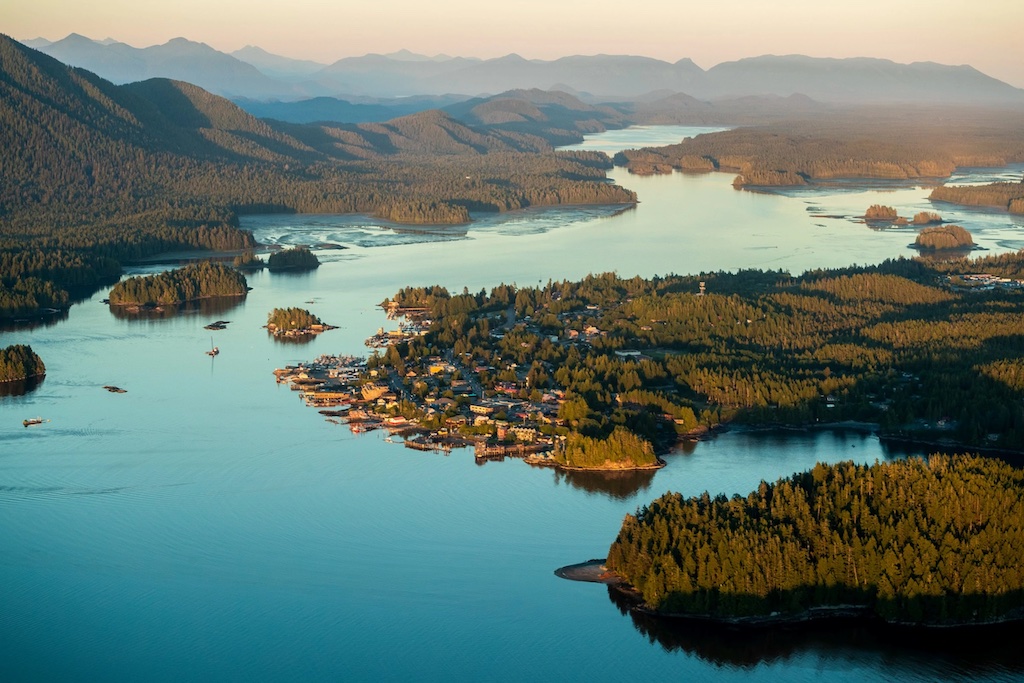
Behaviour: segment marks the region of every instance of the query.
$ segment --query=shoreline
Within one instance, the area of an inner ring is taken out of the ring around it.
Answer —
[[[606,558],[567,565],[554,570],[554,574],[560,578],[572,581],[604,584],[630,602],[629,611],[665,621],[686,622],[739,630],[758,630],[779,626],[800,628],[823,622],[855,622],[895,629],[935,632],[945,632],[1015,626],[1024,624],[1024,610],[1016,610],[1002,617],[979,622],[948,623],[911,622],[884,619],[869,605],[846,604],[809,607],[799,612],[783,614],[776,612],[767,615],[725,616],[702,614],[660,612],[646,605],[640,593],[622,577],[605,566]]]

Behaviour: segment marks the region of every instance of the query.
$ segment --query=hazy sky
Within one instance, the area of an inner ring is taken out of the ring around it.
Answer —
[[[947,64],[968,64],[1019,87],[1024,87],[1024,42],[1019,35],[1024,23],[1024,0],[1015,0],[657,0],[345,0],[0,0],[0,31],[19,39],[43,37],[54,41],[74,32],[96,39],[113,38],[140,48],[181,36],[206,43],[227,53],[251,43],[281,55],[329,63],[343,57],[408,48],[414,52],[491,58],[514,52],[528,58],[548,59],[573,54],[636,54],[674,61],[688,56],[704,69],[724,61],[765,54],[803,54],[821,57],[877,56],[899,62],[932,61]]]

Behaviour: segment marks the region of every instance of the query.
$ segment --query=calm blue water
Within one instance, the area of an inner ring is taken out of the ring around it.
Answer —
[[[559,580],[551,572],[562,565],[604,555],[624,516],[667,490],[736,494],[823,461],[897,458],[870,435],[847,433],[755,434],[737,431],[670,456],[666,469],[621,480],[564,475],[513,460],[476,465],[468,450],[446,456],[416,452],[329,423],[271,376],[271,369],[324,353],[366,353],[361,341],[387,321],[375,304],[405,284],[489,287],[502,281],[527,284],[609,270],[625,275],[759,267],[792,269],[874,262],[907,252],[908,234],[872,231],[851,220],[811,218],[810,213],[855,215],[872,203],[917,207],[927,190],[832,191],[806,197],[736,193],[724,175],[635,178],[617,169],[615,179],[638,191],[643,203],[626,213],[574,208],[491,217],[456,234],[400,232],[358,217],[251,217],[248,223],[267,242],[349,245],[347,251],[321,250],[324,266],[309,276],[252,275],[250,296],[239,304],[148,321],[114,317],[96,294],[55,325],[0,334],[0,344],[29,343],[46,361],[49,376],[33,393],[0,401],[0,680],[340,680],[608,680],[622,675],[720,681],[1015,680],[1024,675],[1024,663],[1010,654],[895,647],[858,633],[770,638],[723,634],[655,633],[618,610],[603,587]],[[261,327],[275,306],[304,306],[339,328],[304,346],[276,343]],[[983,216],[970,228],[993,251],[1021,240],[1022,227],[1005,216]],[[658,128],[633,131],[633,145],[652,144],[696,131]],[[210,333],[202,326],[216,319],[231,320],[227,330]],[[51,421],[25,429],[20,420],[38,415]],[[216,359],[203,354],[213,342],[222,350]],[[124,387],[124,395],[105,392],[106,383]]]

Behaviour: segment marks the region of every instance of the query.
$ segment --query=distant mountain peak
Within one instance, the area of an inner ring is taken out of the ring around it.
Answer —
[[[406,49],[400,49],[400,50],[390,53],[385,54],[382,56],[399,61],[421,62],[424,61],[432,61],[430,57],[420,54],[414,53]]]

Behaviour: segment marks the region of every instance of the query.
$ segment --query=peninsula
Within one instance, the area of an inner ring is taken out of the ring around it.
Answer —
[[[815,468],[771,484],[763,482],[750,495],[685,497],[671,492],[626,518],[604,565],[628,583],[642,601],[642,609],[661,615],[753,625],[870,615],[890,623],[947,627],[1024,620],[1024,578],[1019,565],[1024,543],[1024,472],[1003,462],[976,456],[934,456],[865,466],[847,462]]]
[[[392,333],[381,330],[366,342],[376,349],[359,371],[346,374],[346,362],[280,371],[299,379],[307,402],[320,408],[346,406],[359,412],[330,417],[346,419],[360,431],[380,427],[419,437],[418,447],[441,449],[474,444],[478,458],[520,455],[532,464],[569,468],[612,470],[658,467],[658,455],[681,439],[697,439],[728,423],[809,428],[848,421],[869,425],[885,438],[1024,452],[1024,369],[1016,340],[1024,331],[1024,252],[967,261],[895,260],[876,266],[810,272],[800,276],[763,271],[623,279],[611,273],[527,288],[500,285],[487,292],[453,294],[443,287],[407,287],[382,303],[391,316],[408,320]]]
[[[684,171],[719,171],[735,173],[734,187],[779,187],[826,183],[842,179],[873,179],[897,181],[946,178],[958,167],[979,166],[1003,166],[1024,161],[1024,126],[1019,115],[1011,111],[952,111],[946,108],[920,108],[911,116],[903,116],[893,109],[852,108],[812,120],[785,119],[771,124],[703,134],[669,146],[622,151],[614,157],[615,163],[641,173]],[[1014,182],[973,188],[937,189],[932,199],[1024,210],[1022,187]]]

